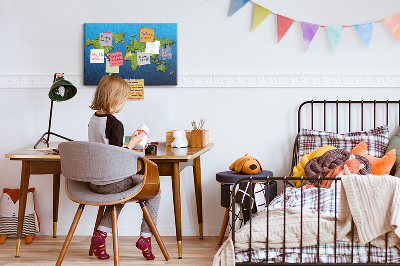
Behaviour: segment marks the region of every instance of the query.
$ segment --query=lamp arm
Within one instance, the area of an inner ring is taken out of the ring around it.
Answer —
[[[48,131],[46,132],[50,133],[51,125],[52,118],[53,104],[53,100],[51,100],[51,105],[49,119]],[[48,133],[47,139],[47,143],[49,142],[49,138],[50,136]]]
[[[52,113],[53,109],[53,101],[51,98],[51,105],[49,118],[49,122],[48,129],[47,133],[49,133],[51,128]],[[57,73],[55,73],[53,77],[53,85],[54,83],[55,82],[57,77]],[[48,144],[49,140],[50,135],[51,134],[47,134],[47,142]]]

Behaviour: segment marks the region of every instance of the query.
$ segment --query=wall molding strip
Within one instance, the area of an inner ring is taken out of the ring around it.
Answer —
[[[334,75],[330,76],[314,75],[300,75],[292,76],[288,75],[270,76],[252,76],[248,75],[234,76],[208,76],[204,75],[195,76],[186,75],[178,77],[178,85],[175,87],[189,88],[196,87],[200,88],[204,87],[215,88],[244,87],[253,88],[258,87],[262,88],[295,87],[293,88],[302,87],[352,87],[356,88],[361,87],[370,87],[374,88],[383,87],[400,87],[400,76],[382,76],[378,75],[360,76],[346,76]],[[9,88],[49,88],[53,80],[53,75],[0,75],[0,88],[6,89]],[[83,75],[65,75],[65,78],[77,86],[83,86]],[[151,86],[154,87],[164,87],[162,86]],[[90,88],[94,86],[86,86]]]

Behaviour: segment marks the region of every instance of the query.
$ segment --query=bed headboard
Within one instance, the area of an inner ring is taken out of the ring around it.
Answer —
[[[302,103],[298,109],[298,134],[302,128],[315,130],[328,131],[336,133],[344,133],[369,130],[376,127],[388,124],[391,136],[395,133],[400,123],[400,100],[394,101],[388,100],[382,101],[372,100],[361,100],[331,101],[325,100],[319,101],[311,100]],[[297,143],[296,137],[292,161],[292,166],[296,165],[299,158],[295,158]]]
[[[368,130],[365,126],[371,126],[371,128],[381,125],[393,125],[395,121],[399,126],[400,108],[400,101],[375,101],[377,100],[367,101],[362,100],[358,101],[338,101],[340,100],[330,101],[325,100],[321,101],[310,100],[302,103],[298,109],[298,133],[302,127],[303,128],[322,130],[326,131],[329,130],[336,133],[345,133],[358,130]],[[328,129],[328,125],[334,126],[334,130]],[[391,119],[395,117],[397,121]]]

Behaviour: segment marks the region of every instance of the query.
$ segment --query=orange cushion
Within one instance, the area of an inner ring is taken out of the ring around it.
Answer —
[[[373,175],[382,175],[389,174],[391,169],[393,166],[395,162],[396,158],[396,150],[394,149],[391,150],[381,158],[377,158],[369,155],[367,153],[367,145],[365,141],[365,140],[358,144],[352,149],[351,153],[353,154],[357,154],[361,155],[365,157],[371,162],[372,172]]]

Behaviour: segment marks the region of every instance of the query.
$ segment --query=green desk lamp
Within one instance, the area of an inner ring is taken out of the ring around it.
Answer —
[[[54,76],[53,83],[51,87],[48,95],[51,100],[51,104],[49,120],[48,131],[44,133],[34,146],[34,149],[36,149],[37,145],[42,142],[46,143],[49,147],[49,139],[50,135],[54,135],[65,140],[71,141],[73,140],[50,131],[51,125],[53,105],[53,101],[66,101],[74,97],[77,91],[76,87],[71,83],[63,78],[64,73],[55,73]]]

